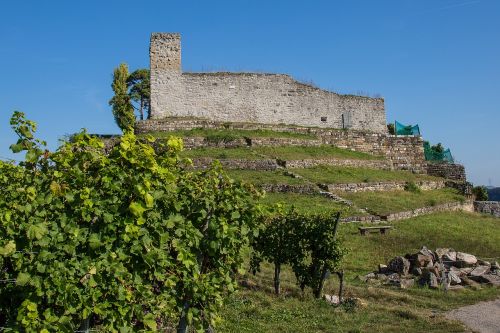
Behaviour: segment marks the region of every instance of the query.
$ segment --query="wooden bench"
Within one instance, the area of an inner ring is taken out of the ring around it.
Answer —
[[[367,232],[375,231],[379,230],[380,234],[386,234],[389,230],[393,228],[392,226],[378,226],[374,227],[358,227],[359,230],[361,235],[366,235]]]

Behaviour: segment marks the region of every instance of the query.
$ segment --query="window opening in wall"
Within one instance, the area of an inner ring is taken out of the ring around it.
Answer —
[[[322,118],[321,116],[321,122],[326,122],[327,121],[327,117],[323,116]]]

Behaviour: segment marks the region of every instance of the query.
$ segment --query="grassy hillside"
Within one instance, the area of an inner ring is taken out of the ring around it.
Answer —
[[[258,147],[226,148],[202,148],[187,150],[182,153],[183,156],[192,158],[209,157],[219,159],[231,158],[234,159],[272,159],[291,160],[314,159],[327,159],[331,158],[344,159],[353,159],[366,160],[383,159],[383,157],[366,153],[353,151],[332,146],[323,145],[321,146],[304,147],[290,146],[269,147],[267,146]]]
[[[266,193],[265,197],[260,201],[267,205],[273,205],[280,203],[286,206],[294,206],[296,210],[302,213],[329,213],[333,214],[337,212],[341,212],[341,217],[356,216],[367,215],[353,207],[351,207],[334,201],[324,196],[318,194],[314,195],[310,195],[294,193]]]
[[[379,182],[382,181],[404,181],[415,182],[427,180],[438,180],[439,178],[422,174],[417,174],[406,171],[390,170],[380,170],[365,168],[344,167],[336,166],[318,166],[314,167],[301,169],[290,169],[295,173],[311,181],[324,184],[347,183]]]
[[[481,257],[495,257],[500,261],[500,232],[500,220],[475,214],[461,213],[440,213],[393,223],[395,230],[384,236],[376,234],[361,237],[357,230],[358,224],[341,224],[340,232],[351,251],[345,263],[346,276],[346,293],[351,296],[361,297],[365,305],[349,313],[339,308],[335,308],[323,301],[311,299],[309,291],[302,298],[289,269],[283,272],[284,295],[278,298],[272,294],[272,267],[268,265],[263,266],[262,272],[255,277],[248,275],[242,278],[247,287],[242,287],[240,292],[228,300],[223,311],[223,322],[219,332],[416,332],[465,332],[464,327],[459,323],[446,320],[443,315],[446,310],[500,296],[500,289],[487,287],[477,291],[469,290],[450,292],[415,287],[408,290],[400,290],[389,287],[366,285],[355,278],[358,274],[365,274],[375,269],[378,263],[384,263],[394,256],[416,251],[423,245],[433,249],[437,247],[448,247],[475,254]],[[326,286],[326,293],[336,293],[337,284],[334,278],[330,278]]]
[[[228,141],[245,138],[295,138],[308,140],[317,139],[316,135],[311,134],[292,132],[275,131],[266,129],[254,130],[223,129],[195,128],[188,130],[184,130],[152,132],[148,133],[148,134],[158,138],[171,136],[186,137],[203,137],[209,140],[221,140]]]
[[[359,207],[365,208],[374,214],[381,215],[402,211],[407,211],[428,206],[433,206],[450,202],[463,202],[466,198],[457,191],[458,190],[447,188],[418,192],[402,191],[376,192],[342,193],[337,193],[342,197],[351,201]]]

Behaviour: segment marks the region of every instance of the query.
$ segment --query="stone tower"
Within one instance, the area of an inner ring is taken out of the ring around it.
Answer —
[[[151,118],[156,119],[164,117],[172,114],[172,110],[165,109],[165,103],[160,102],[165,99],[165,95],[168,94],[168,98],[171,102],[170,105],[175,105],[173,98],[179,100],[182,98],[181,69],[181,45],[179,33],[152,33],[150,44],[150,59],[151,81]]]

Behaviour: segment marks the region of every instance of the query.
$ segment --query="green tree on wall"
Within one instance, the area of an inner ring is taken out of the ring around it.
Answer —
[[[149,120],[150,116],[150,73],[149,69],[138,69],[130,74],[127,80],[127,86],[129,90],[129,95],[132,101],[138,104],[138,106],[133,108],[139,111],[140,120],[144,120],[144,111],[147,111],[147,117]]]
[[[131,103],[131,98],[128,92],[127,80],[129,76],[128,66],[124,63],[122,63],[114,70],[113,77],[112,88],[115,94],[109,102],[112,107],[113,115],[117,124],[123,132],[124,130],[133,129],[135,121],[134,109]]]

